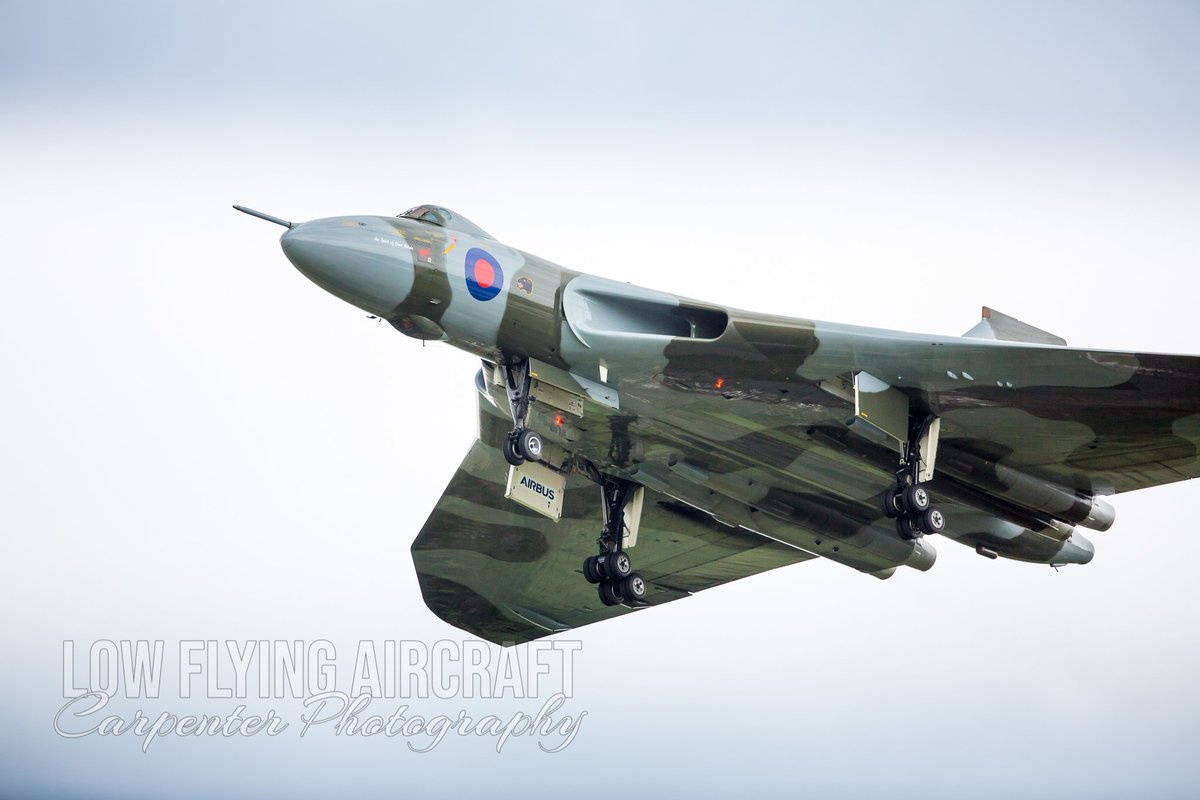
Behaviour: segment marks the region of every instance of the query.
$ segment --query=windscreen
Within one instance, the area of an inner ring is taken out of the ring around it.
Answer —
[[[460,231],[476,237],[492,239],[490,235],[464,217],[442,207],[430,205],[419,205],[398,215],[399,217],[413,219],[451,229]]]

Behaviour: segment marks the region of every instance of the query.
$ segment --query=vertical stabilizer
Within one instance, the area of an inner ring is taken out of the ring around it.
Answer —
[[[1065,339],[1025,323],[1017,319],[985,306],[982,309],[982,317],[979,323],[963,335],[966,337],[1065,346],[1067,343]]]

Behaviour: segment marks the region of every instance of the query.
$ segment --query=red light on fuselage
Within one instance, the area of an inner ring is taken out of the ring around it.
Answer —
[[[564,420],[562,414],[557,414],[554,420],[554,424],[559,427],[563,426]]]
[[[717,379],[713,388],[720,389],[724,386],[725,380],[723,377]]]

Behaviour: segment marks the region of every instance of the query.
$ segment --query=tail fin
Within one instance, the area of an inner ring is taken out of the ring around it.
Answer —
[[[1065,346],[1067,343],[1065,339],[1025,323],[988,307],[984,306],[982,310],[982,317],[979,323],[969,331],[963,337]]]

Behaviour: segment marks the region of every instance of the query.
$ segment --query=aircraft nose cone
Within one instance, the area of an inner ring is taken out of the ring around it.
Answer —
[[[412,287],[412,267],[393,255],[381,253],[371,246],[373,241],[369,232],[354,222],[320,220],[296,225],[283,234],[280,243],[286,257],[303,274],[326,291],[360,308],[378,316],[387,317],[407,296]]]

